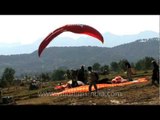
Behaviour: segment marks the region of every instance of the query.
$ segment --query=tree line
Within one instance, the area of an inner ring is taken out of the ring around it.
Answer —
[[[123,59],[116,62],[111,62],[110,65],[102,65],[99,63],[98,62],[93,64],[92,66],[93,70],[99,72],[101,74],[109,74],[111,72],[122,72],[126,71],[126,69],[124,63],[126,60],[127,59]],[[35,77],[31,76],[30,77],[26,75],[25,78],[26,79],[36,79],[42,81],[46,81],[51,80],[53,81],[58,80],[62,80],[66,79],[65,76],[66,71],[67,73],[67,69],[60,68],[50,72],[43,73],[33,76]],[[12,68],[7,67],[4,71],[0,80],[0,87],[5,87],[13,85],[15,78],[15,73],[16,71]],[[131,63],[131,66],[137,70],[144,70],[144,71],[152,69],[152,66],[151,61],[155,59],[151,57],[146,57],[142,59],[141,59],[135,63]]]

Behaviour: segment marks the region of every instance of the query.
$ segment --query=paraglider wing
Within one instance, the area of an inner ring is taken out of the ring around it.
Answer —
[[[63,32],[63,28],[59,28],[61,29],[57,29],[48,35],[41,43],[38,50],[38,55],[40,56],[42,52],[46,47],[52,40],[54,38]]]
[[[81,24],[72,24],[74,25],[70,24],[72,25],[66,25],[59,28],[54,31],[47,36],[42,42],[39,47],[38,51],[39,57],[43,51],[46,47],[52,40],[53,39],[63,32],[66,32],[67,31],[79,34],[85,34],[93,37],[98,39],[99,40],[103,43],[104,42],[103,37],[100,32],[97,31],[97,30],[90,26]]]
[[[83,34],[89,35],[98,39],[103,43],[104,42],[103,37],[100,32],[99,32],[95,29],[93,27],[86,25],[79,24],[75,25],[66,25],[65,29],[67,30],[65,31],[69,31],[74,33]]]

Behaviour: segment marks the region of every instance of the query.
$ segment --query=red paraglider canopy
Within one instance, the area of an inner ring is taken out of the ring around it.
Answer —
[[[59,28],[50,33],[41,43],[39,47],[38,52],[39,58],[41,54],[48,44],[57,36],[62,33],[67,31],[79,34],[85,34],[96,38],[102,42],[103,44],[104,40],[103,37],[99,31],[98,31],[94,28],[90,26],[81,24],[73,24],[69,25],[66,25]]]

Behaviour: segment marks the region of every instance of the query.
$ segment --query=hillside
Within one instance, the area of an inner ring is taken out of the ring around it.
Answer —
[[[156,59],[160,58],[159,57],[159,39],[158,38],[154,38],[150,39],[144,39],[129,43],[114,47],[110,48],[104,47],[93,47],[89,46],[81,47],[50,47],[44,50],[41,57],[39,59],[37,51],[32,52],[34,53],[29,54],[9,55],[1,55],[0,58],[0,75],[2,74],[3,70],[7,67],[11,67],[15,69],[16,71],[16,75],[18,75],[28,73],[35,73],[49,71],[56,69],[60,67],[67,68],[78,68],[82,64],[88,65],[92,65],[96,62],[98,62],[102,65],[105,64],[109,64],[114,61],[118,61],[125,58],[132,62],[135,62],[147,56],[153,57]]]

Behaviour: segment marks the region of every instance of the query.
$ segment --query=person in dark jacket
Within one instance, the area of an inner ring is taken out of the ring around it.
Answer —
[[[88,73],[87,78],[89,85],[89,94],[91,94],[92,90],[92,86],[94,86],[96,93],[97,96],[97,89],[98,91],[97,87],[96,82],[97,84],[98,78],[96,73],[92,71],[92,67],[90,65],[88,68]]]
[[[133,81],[132,79],[132,75],[131,77],[132,73],[131,70],[131,66],[129,62],[127,61],[126,60],[125,64],[127,71],[127,77],[129,81]]]
[[[77,76],[78,80],[83,82],[84,84],[85,82],[85,72],[83,64],[80,69],[81,70],[78,70]]]
[[[159,67],[155,60],[153,60],[152,63],[153,67],[152,74],[152,85],[156,83],[155,82],[156,80],[159,85]]]

